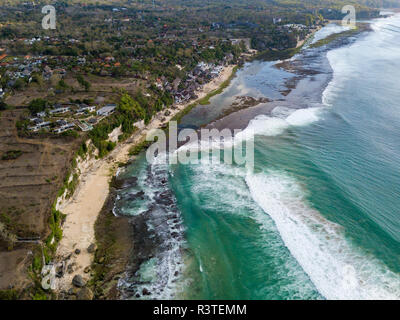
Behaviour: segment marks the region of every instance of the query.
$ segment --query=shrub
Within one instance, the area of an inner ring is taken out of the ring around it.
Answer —
[[[22,155],[23,152],[19,150],[11,150],[9,151],[8,151],[4,154],[3,154],[1,159],[4,160],[14,160],[18,158]]]
[[[31,114],[35,114],[44,111],[48,105],[48,104],[47,100],[40,98],[36,98],[38,99],[33,99],[28,106],[29,111],[30,109]]]

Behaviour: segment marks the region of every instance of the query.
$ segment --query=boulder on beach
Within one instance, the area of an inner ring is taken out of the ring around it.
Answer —
[[[75,275],[72,281],[72,284],[77,287],[80,288],[85,286],[86,284],[86,283],[80,275]]]
[[[143,288],[142,293],[144,295],[151,295],[151,293],[147,288]]]
[[[62,263],[58,265],[57,264],[56,271],[56,277],[59,278],[63,277],[64,273],[64,264]]]
[[[96,248],[96,246],[93,242],[87,249],[87,252],[91,254],[95,252]]]

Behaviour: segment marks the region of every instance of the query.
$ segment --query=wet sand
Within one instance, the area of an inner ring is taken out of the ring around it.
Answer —
[[[293,76],[285,81],[285,88],[281,89],[282,98],[273,100],[243,109],[227,114],[223,117],[209,123],[205,127],[210,129],[215,128],[219,130],[227,128],[232,130],[237,129],[245,129],[248,125],[250,121],[259,115],[265,115],[269,116],[274,108],[278,106],[296,109],[300,109],[322,105],[322,93],[333,77],[333,72],[326,54],[329,50],[350,44],[356,40],[352,37],[336,40],[324,47],[311,49],[305,48],[303,50],[296,59],[289,59],[282,61],[277,61],[274,67],[284,70],[293,74]]]

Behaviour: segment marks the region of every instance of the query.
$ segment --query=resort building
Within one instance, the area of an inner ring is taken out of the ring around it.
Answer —
[[[113,113],[115,112],[116,106],[115,104],[109,104],[105,106],[97,111],[97,115],[100,116],[108,116]]]
[[[70,108],[68,107],[58,107],[60,108],[53,109],[48,112],[53,115],[54,114],[61,114],[66,113],[70,111]]]

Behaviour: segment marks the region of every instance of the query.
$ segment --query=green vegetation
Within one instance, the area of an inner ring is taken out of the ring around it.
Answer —
[[[77,131],[73,130],[70,129],[70,130],[65,131],[60,134],[62,136],[67,137],[71,137],[75,138],[75,139],[79,137],[79,133]]]
[[[57,83],[56,88],[58,91],[63,92],[67,90],[68,88],[69,90],[69,87],[66,82],[62,79]]]
[[[51,230],[50,234],[46,240],[46,247],[43,248],[47,264],[50,260],[51,254],[54,254],[58,244],[62,237],[62,231],[61,227],[62,223],[66,216],[59,211],[55,209],[55,205],[53,205],[51,212],[51,214],[49,220],[49,225]]]
[[[132,147],[131,147],[129,151],[129,155],[134,156],[138,155],[144,150],[149,147],[152,143],[151,141],[142,140],[140,143],[136,144]]]
[[[21,150],[10,150],[3,154],[1,159],[4,160],[14,160],[20,157],[23,153]]]
[[[109,152],[113,150],[116,144],[114,142],[108,141],[108,136],[114,129],[118,127],[117,123],[107,118],[105,122],[98,125],[91,131],[90,130],[89,136],[91,140],[94,145],[98,150],[98,156],[101,158],[108,154]]]
[[[86,90],[84,91],[89,91],[89,90],[91,86],[91,84],[87,81],[84,79],[82,75],[78,75],[76,79],[77,79],[78,83]]]
[[[135,121],[144,120],[146,124],[151,119],[152,115],[156,112],[155,108],[157,104],[152,105],[149,100],[140,93],[137,94],[133,97],[123,90],[117,107],[117,111],[112,115],[105,119],[92,130],[88,135],[94,145],[98,150],[98,156],[101,158],[105,156],[116,147],[116,143],[108,140],[109,138],[109,134],[116,128],[121,126],[122,134],[118,137],[119,141],[123,141],[133,134],[136,129],[134,126]],[[170,97],[165,95],[158,99],[160,105],[161,101],[171,102]]]
[[[360,29],[361,28],[357,27],[353,29],[352,29],[342,32],[333,34],[310,45],[310,48],[315,48],[323,46],[328,44],[337,39],[346,37],[351,35],[355,33],[360,31]]]
[[[47,295],[43,292],[37,291],[39,292],[37,292],[33,295],[32,300],[48,300],[48,299]]]
[[[10,108],[11,107],[7,105],[4,101],[0,100],[0,111],[2,111],[6,110]]]
[[[143,107],[128,94],[125,92],[122,96],[118,105],[118,111],[125,115],[130,119],[132,118],[141,119],[145,119],[146,115],[146,112]]]
[[[86,155],[88,151],[87,143],[84,140],[80,146],[78,150],[77,154],[81,159],[85,159],[86,157]]]
[[[41,254],[39,255],[35,254],[37,255],[34,255],[32,263],[32,268],[34,271],[39,273],[41,270],[43,266],[42,263],[42,258]]]
[[[11,290],[0,290],[0,300],[17,300],[19,297],[19,293],[15,290],[9,289]]]
[[[29,298],[33,300],[47,300],[54,299],[54,293],[50,290],[45,291],[42,287],[41,273],[43,265],[43,259],[45,259],[46,263],[50,261],[50,257],[48,253],[50,251],[45,247],[41,246],[37,246],[34,250],[32,264],[29,268],[29,276],[33,283],[33,285],[24,290],[24,296]]]
[[[40,98],[38,98],[32,100],[29,105],[28,108],[32,115],[36,115],[37,113],[45,111],[45,110],[48,106],[48,101],[44,99]]]
[[[62,197],[65,193],[65,198],[68,199],[73,196],[74,193],[79,182],[79,175],[76,173],[72,174],[72,179],[71,177],[71,173],[68,173],[65,178],[64,181],[63,185],[59,191],[58,193],[58,197]],[[72,168],[74,169],[76,166],[76,162],[75,158],[72,162]]]
[[[300,46],[296,48],[290,48],[283,50],[267,50],[262,52],[257,55],[254,59],[258,59],[266,61],[270,61],[281,60],[289,59],[300,52],[302,48],[302,46]]]

